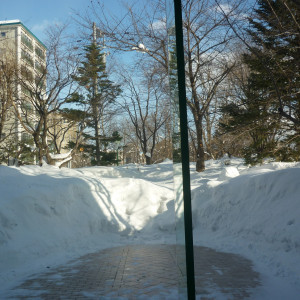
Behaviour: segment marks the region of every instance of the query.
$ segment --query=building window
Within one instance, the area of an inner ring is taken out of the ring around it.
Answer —
[[[34,81],[33,80],[33,74],[26,66],[22,65],[21,68],[21,73],[22,77],[30,82]]]
[[[5,37],[6,36],[6,32],[1,32],[1,37]]]
[[[33,50],[33,45],[31,40],[28,36],[23,33],[22,32],[21,38],[21,42],[25,45],[31,50]]]
[[[34,65],[34,63],[32,59],[30,54],[22,49],[21,54],[21,58],[26,61],[29,65],[33,67]]]
[[[45,60],[45,55],[43,51],[38,47],[36,45],[35,50],[35,52],[37,56],[43,60]]]
[[[44,68],[40,62],[36,60],[35,63],[35,69],[41,73],[43,74],[45,71],[45,66]]]

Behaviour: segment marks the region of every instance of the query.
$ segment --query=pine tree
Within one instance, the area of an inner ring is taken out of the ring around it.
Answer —
[[[269,157],[274,157],[278,139],[281,134],[280,127],[280,120],[271,114],[269,104],[260,97],[256,91],[250,90],[245,92],[245,96],[240,103],[233,103],[222,108],[223,116],[228,116],[220,122],[221,132],[232,132],[232,131],[242,139],[248,138],[249,143],[245,145],[242,151],[246,164],[254,165],[258,163],[262,163],[264,158]]]
[[[247,163],[254,164],[260,162],[266,157],[272,157],[278,160],[295,160],[300,154],[300,96],[299,92],[300,84],[300,29],[299,25],[300,7],[295,0],[258,0],[258,7],[255,11],[255,17],[250,19],[251,27],[248,31],[253,45],[247,43],[249,52],[243,55],[243,61],[249,69],[249,75],[247,85],[244,89],[244,99],[239,103],[229,104],[222,111],[229,116],[229,120],[225,127],[229,130],[246,129],[252,140],[250,144],[245,150],[244,155]]]
[[[265,93],[269,100],[273,102],[273,112],[278,113],[284,118],[299,126],[300,124],[300,100],[299,96],[300,78],[300,28],[299,24],[300,14],[300,5],[292,0],[260,0],[258,2],[259,6],[256,10],[256,15],[255,19],[249,19],[252,26],[249,33],[255,46],[250,49],[251,53],[244,56],[244,60],[251,70],[251,85],[260,88],[266,88]]]
[[[86,142],[82,146],[85,152],[88,152],[90,156],[92,165],[105,165],[115,162],[115,157],[112,153],[108,154],[105,150],[108,143],[115,142],[121,138],[118,136],[106,136],[104,129],[104,116],[108,105],[114,102],[121,91],[120,86],[115,84],[109,80],[108,75],[106,71],[105,54],[101,52],[100,47],[94,43],[85,47],[85,60],[81,62],[81,65],[78,69],[78,74],[72,78],[78,82],[79,86],[82,87],[83,93],[74,93],[67,102],[78,105],[76,109],[65,109],[64,112],[69,118],[84,118],[87,129],[83,135]]]
[[[256,19],[251,19],[252,29],[250,32],[252,39],[257,46],[252,50],[252,55],[245,55],[244,58],[251,70],[250,84],[253,88],[264,89],[263,97],[270,103],[270,110],[273,115],[273,119],[281,116],[281,129],[284,134],[278,141],[276,152],[274,155],[276,159],[288,161],[293,160],[298,160],[300,155],[300,96],[299,92],[300,86],[300,25],[299,21],[300,17],[300,6],[299,2],[292,0],[272,0],[274,1],[261,0],[256,11],[257,15]]]

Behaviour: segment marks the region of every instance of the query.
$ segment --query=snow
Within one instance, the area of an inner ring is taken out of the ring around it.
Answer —
[[[268,291],[261,289],[262,295],[256,295],[255,299],[299,299],[300,273],[300,220],[299,216],[300,208],[300,186],[298,182],[300,177],[300,164],[288,163],[273,163],[253,168],[247,168],[236,159],[229,170],[219,162],[213,161],[208,162],[209,167],[202,179],[195,180],[198,176],[194,175],[193,179],[198,183],[193,186],[193,206],[194,238],[197,244],[208,246],[219,250],[242,254],[252,260],[257,268],[270,284]],[[269,296],[263,297],[264,292]]]
[[[59,168],[50,165],[13,167],[0,166],[0,299],[6,290],[24,279],[28,275],[44,269],[48,265],[58,265],[81,255],[106,248],[135,243],[145,244],[150,243],[175,243],[172,165],[170,161],[149,166],[141,166],[133,164],[116,167],[95,167],[76,169]],[[213,248],[217,250],[240,254],[252,260],[256,271],[262,274],[262,286],[256,290],[253,299],[299,299],[300,291],[300,183],[300,163],[272,163],[250,168],[244,165],[241,159],[231,159],[230,166],[228,159],[217,161],[211,160],[206,162],[206,171],[202,173],[191,171],[191,178],[194,236],[194,244]],[[215,294],[216,299],[222,299],[220,295]],[[196,168],[191,163],[191,170]]]
[[[50,153],[51,158],[54,159],[64,159],[68,158],[71,154],[71,151],[68,151],[70,152],[58,154],[54,154]]]
[[[56,160],[55,165],[56,167],[60,167],[65,163],[71,160],[72,159],[71,152],[73,151],[70,151],[66,153],[56,154],[51,154],[50,152],[50,157],[54,160]]]
[[[18,23],[21,21],[18,19],[13,19],[15,20],[10,20],[0,21],[0,24],[9,24],[14,23]]]

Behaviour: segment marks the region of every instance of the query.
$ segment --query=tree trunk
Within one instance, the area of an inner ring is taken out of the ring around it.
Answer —
[[[96,165],[100,166],[100,147],[99,134],[100,136],[99,127],[99,121],[96,117],[95,122],[95,128],[96,144]]]
[[[151,157],[150,157],[146,155],[145,154],[146,161],[146,165],[151,165]]]
[[[36,147],[37,150],[38,148],[38,154],[39,166],[42,166],[42,162],[43,154],[42,147],[39,141],[39,136],[37,132],[36,131],[33,135],[33,139]]]
[[[43,123],[42,139],[42,143],[44,154],[47,160],[47,163],[50,165],[54,165],[55,161],[55,160],[52,159],[50,153],[47,140],[48,126],[48,114],[45,113]]]
[[[196,94],[194,91],[194,99],[195,105],[194,105],[189,102],[188,103],[189,106],[193,115],[194,123],[195,123],[196,135],[196,139],[194,142],[195,146],[196,166],[196,171],[199,172],[203,172],[205,169],[205,157],[203,139],[203,124],[202,126],[203,119],[203,115],[200,110],[200,105]]]
[[[205,160],[204,155],[205,157],[203,142],[203,135],[202,118],[198,116],[195,118],[196,132],[197,136],[196,145],[196,171],[199,172],[203,172],[205,169]]]

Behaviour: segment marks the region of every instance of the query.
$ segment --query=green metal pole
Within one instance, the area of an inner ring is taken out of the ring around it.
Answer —
[[[181,141],[182,163],[183,188],[184,206],[185,239],[186,255],[187,286],[188,300],[194,300],[195,298],[194,254],[193,243],[192,214],[190,180],[189,157],[188,137],[187,116],[186,91],[185,80],[184,46],[183,41],[182,16],[182,7],[181,0],[174,0],[175,17],[176,39],[177,64],[178,72],[178,83],[179,101],[180,121]]]

